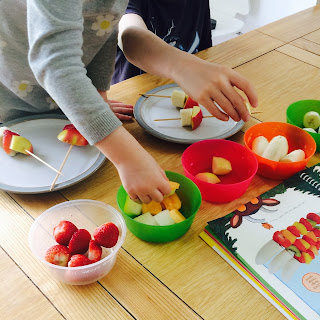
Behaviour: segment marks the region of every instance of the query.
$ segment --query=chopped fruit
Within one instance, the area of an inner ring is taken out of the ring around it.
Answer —
[[[162,208],[160,203],[153,200],[148,204],[142,204],[142,212],[143,214],[149,212],[153,215],[154,215],[162,211]]]
[[[290,231],[285,229],[286,230],[282,230],[281,232],[285,238],[289,240],[291,243],[292,244],[294,243],[297,237],[293,235]]]
[[[70,254],[69,250],[66,246],[60,245],[54,245],[47,250],[45,256],[45,260],[50,263],[53,264],[60,266],[67,266],[70,258]]]
[[[319,255],[318,249],[317,249],[315,245],[311,245],[308,251],[307,252],[310,250],[312,251],[315,256]]]
[[[278,161],[287,155],[288,151],[288,142],[286,138],[286,137],[279,135],[274,137],[273,137],[266,148],[261,156],[261,157],[274,161]]]
[[[181,109],[180,112],[181,121],[181,125],[182,127],[187,126],[192,126],[192,109]]]
[[[177,223],[181,222],[187,219],[181,214],[181,212],[175,209],[172,209],[174,210],[169,211],[169,213],[171,217],[174,221],[176,223]]]
[[[73,125],[66,125],[64,129],[62,132],[61,131],[57,137],[60,141],[71,144],[71,145],[80,146],[84,146],[88,144],[88,142]],[[67,126],[67,129],[65,129],[66,128]]]
[[[168,181],[170,185],[171,189],[171,190],[170,194],[164,196],[166,197],[172,195],[174,193],[175,193],[176,190],[179,189],[180,185],[179,183],[172,181]]]
[[[100,260],[102,255],[102,249],[100,245],[94,240],[90,240],[89,244],[88,255],[88,259],[92,262],[96,262]]]
[[[297,239],[294,243],[294,244],[298,249],[299,251],[304,252],[310,248],[310,244],[303,239]]]
[[[300,257],[301,255],[301,253],[296,246],[292,245],[290,246],[286,249],[294,253],[295,256]]]
[[[296,162],[301,161],[305,159],[305,152],[301,149],[296,149],[291,152],[284,157],[279,160],[281,162]]]
[[[273,236],[273,240],[282,246],[286,248],[290,246],[291,244],[291,242],[286,238],[284,236],[280,231],[276,231]],[[297,248],[299,249],[298,246]]]
[[[93,234],[95,241],[102,246],[108,248],[115,246],[118,240],[119,234],[119,230],[117,226],[113,223],[112,222],[108,222],[96,228]]]
[[[203,117],[202,111],[201,110],[199,106],[194,106],[192,109],[191,123],[192,129],[193,130],[197,129],[200,125],[202,121]]]
[[[156,215],[154,217],[157,222],[160,226],[165,226],[175,224],[175,222],[170,215],[169,210],[165,210],[163,211],[162,211]]]
[[[314,228],[312,232],[314,233],[316,237],[320,237],[320,229]]]
[[[320,125],[320,116],[318,112],[314,111],[309,111],[304,115],[303,122],[304,127],[307,128],[318,129],[318,128]]]
[[[298,221],[305,226],[307,230],[307,231],[311,231],[313,228],[313,227],[310,222],[306,219],[304,218],[302,218]]]
[[[81,254],[76,254],[72,256],[68,264],[68,267],[76,267],[83,266],[93,263],[87,257]]]
[[[315,227],[317,223],[314,221],[310,219],[307,219],[308,223],[309,221],[310,223],[314,229],[314,227]]]
[[[287,230],[291,232],[294,236],[299,237],[300,235],[300,231],[294,226],[289,226],[288,228],[287,226]]]
[[[302,252],[302,255],[300,257],[294,256],[294,258],[298,260],[301,264],[302,263],[310,264],[312,260],[311,256],[307,253],[306,252]]]
[[[21,136],[15,135],[13,135],[11,141],[10,145],[10,149],[16,152],[22,153],[28,155],[28,154],[26,151],[26,150],[32,153],[33,149],[31,142],[25,138]]]
[[[127,194],[126,199],[124,206],[124,213],[131,217],[133,217],[137,216],[141,214],[142,206],[142,204],[140,203],[138,203],[130,199],[129,194],[128,196]]]
[[[165,197],[162,202],[167,210],[171,211],[171,210],[175,209],[179,210],[181,207],[181,202],[177,194],[175,193],[168,197]]]
[[[147,225],[153,225],[157,226],[159,225],[152,214],[149,212],[148,212],[134,218],[133,220],[134,220]]]
[[[56,242],[62,245],[68,246],[70,240],[72,236],[78,229],[72,222],[68,221],[60,221],[54,228],[53,233],[54,239],[55,237]]]
[[[308,213],[307,218],[308,219],[312,220],[316,222],[316,224],[320,224],[320,216],[318,214],[314,213]]]
[[[213,157],[212,160],[212,172],[217,175],[225,175],[231,172],[232,171],[232,167],[230,161],[224,158],[220,157]]]
[[[16,152],[10,149],[11,141],[13,136],[19,136],[18,134],[9,130],[4,130],[2,140],[2,144],[3,148],[6,153],[7,154],[11,156],[15,156],[16,154]]]
[[[294,222],[293,226],[294,226],[299,230],[300,234],[304,235],[307,234],[307,230],[306,227],[302,224],[298,222]]]
[[[70,124],[66,125],[63,129],[63,130],[74,129],[75,128],[73,124]]]
[[[192,99],[193,98],[188,97],[185,103],[184,108],[184,109],[193,108],[195,106],[199,106],[199,104]]]
[[[205,182],[211,183],[214,184],[221,182],[221,181],[215,174],[208,172],[204,172],[196,174],[196,178]]]
[[[264,136],[259,136],[255,138],[252,143],[252,151],[256,154],[260,156],[262,156],[263,153],[267,146],[268,146],[269,142]]]
[[[89,232],[85,229],[78,229],[72,236],[69,243],[69,250],[72,255],[77,254],[83,254],[87,252],[91,238],[91,236]]]
[[[187,99],[187,96],[184,91],[178,90],[173,90],[171,97],[171,102],[173,106],[180,108],[184,108],[185,103]]]

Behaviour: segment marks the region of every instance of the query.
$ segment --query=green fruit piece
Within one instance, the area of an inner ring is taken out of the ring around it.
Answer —
[[[318,224],[316,222],[310,219],[307,219],[307,221],[309,221],[312,226],[313,227],[314,227]]]
[[[301,253],[295,245],[292,245],[290,246],[286,249],[290,251],[293,252],[296,257],[301,257]]]
[[[317,112],[313,111],[309,111],[311,112],[308,112],[304,115],[303,122],[304,127],[308,128],[317,129],[320,125],[320,116]]]
[[[124,213],[131,217],[135,217],[141,214],[142,206],[142,204],[134,202],[135,201],[131,200],[129,196],[127,195],[124,207]]]
[[[133,220],[134,220],[147,225],[152,225],[157,226],[159,225],[152,214],[149,212],[148,212],[134,218]]]
[[[32,152],[33,149],[32,146],[31,142],[25,138],[21,136],[13,135],[12,138],[10,145],[10,149],[14,151],[19,152],[24,154],[28,154],[26,151],[26,150]]]

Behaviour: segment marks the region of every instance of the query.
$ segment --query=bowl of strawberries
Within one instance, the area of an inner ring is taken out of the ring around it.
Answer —
[[[91,200],[74,200],[61,203],[50,208],[41,214],[34,222],[29,232],[29,245],[34,255],[47,267],[51,274],[56,280],[73,285],[83,285],[95,282],[108,274],[113,267],[116,260],[118,251],[123,243],[126,235],[126,224],[120,212],[111,206],[102,202]]]

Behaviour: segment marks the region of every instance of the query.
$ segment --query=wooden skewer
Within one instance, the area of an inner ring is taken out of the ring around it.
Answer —
[[[156,119],[153,121],[166,121],[175,120],[179,120],[182,118],[169,118],[167,119]],[[208,116],[203,116],[203,118],[211,118],[216,116],[210,115]],[[252,112],[252,114],[260,113],[262,112],[258,111],[256,112]]]
[[[162,95],[150,94],[145,94],[139,93],[139,95],[147,97],[154,97],[167,98],[171,98],[171,96]]]
[[[57,176],[62,175],[63,175],[60,171],[59,169],[59,171],[54,168],[43,160],[41,159],[37,156],[31,152],[27,150],[25,150],[28,154],[41,162],[47,166],[51,169],[55,171],[56,173],[57,171]]]
[[[70,145],[70,146],[66,155],[59,169],[60,172],[64,166],[65,163],[70,153],[73,146],[74,145]],[[52,191],[52,189],[53,189],[56,182],[59,176],[59,174],[57,174],[50,188],[50,191]]]

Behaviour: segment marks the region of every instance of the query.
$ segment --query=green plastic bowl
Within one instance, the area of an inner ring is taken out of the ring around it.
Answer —
[[[174,172],[166,171],[166,175],[170,181],[178,182],[180,186],[176,192],[182,203],[182,208],[179,210],[187,219],[179,223],[167,226],[157,226],[147,225],[134,220],[123,212],[125,201],[127,194],[122,185],[117,192],[117,203],[126,223],[128,229],[136,236],[144,241],[161,243],[159,242],[167,242],[175,240],[185,234],[189,229],[201,204],[201,194],[197,186],[188,178],[180,174]]]
[[[287,122],[303,129],[304,128],[303,121],[304,116],[307,112],[311,111],[315,111],[319,113],[320,115],[320,100],[303,100],[292,103],[289,107],[288,107],[286,112]],[[317,148],[316,151],[320,153],[320,134],[308,132],[313,138],[315,140]]]

